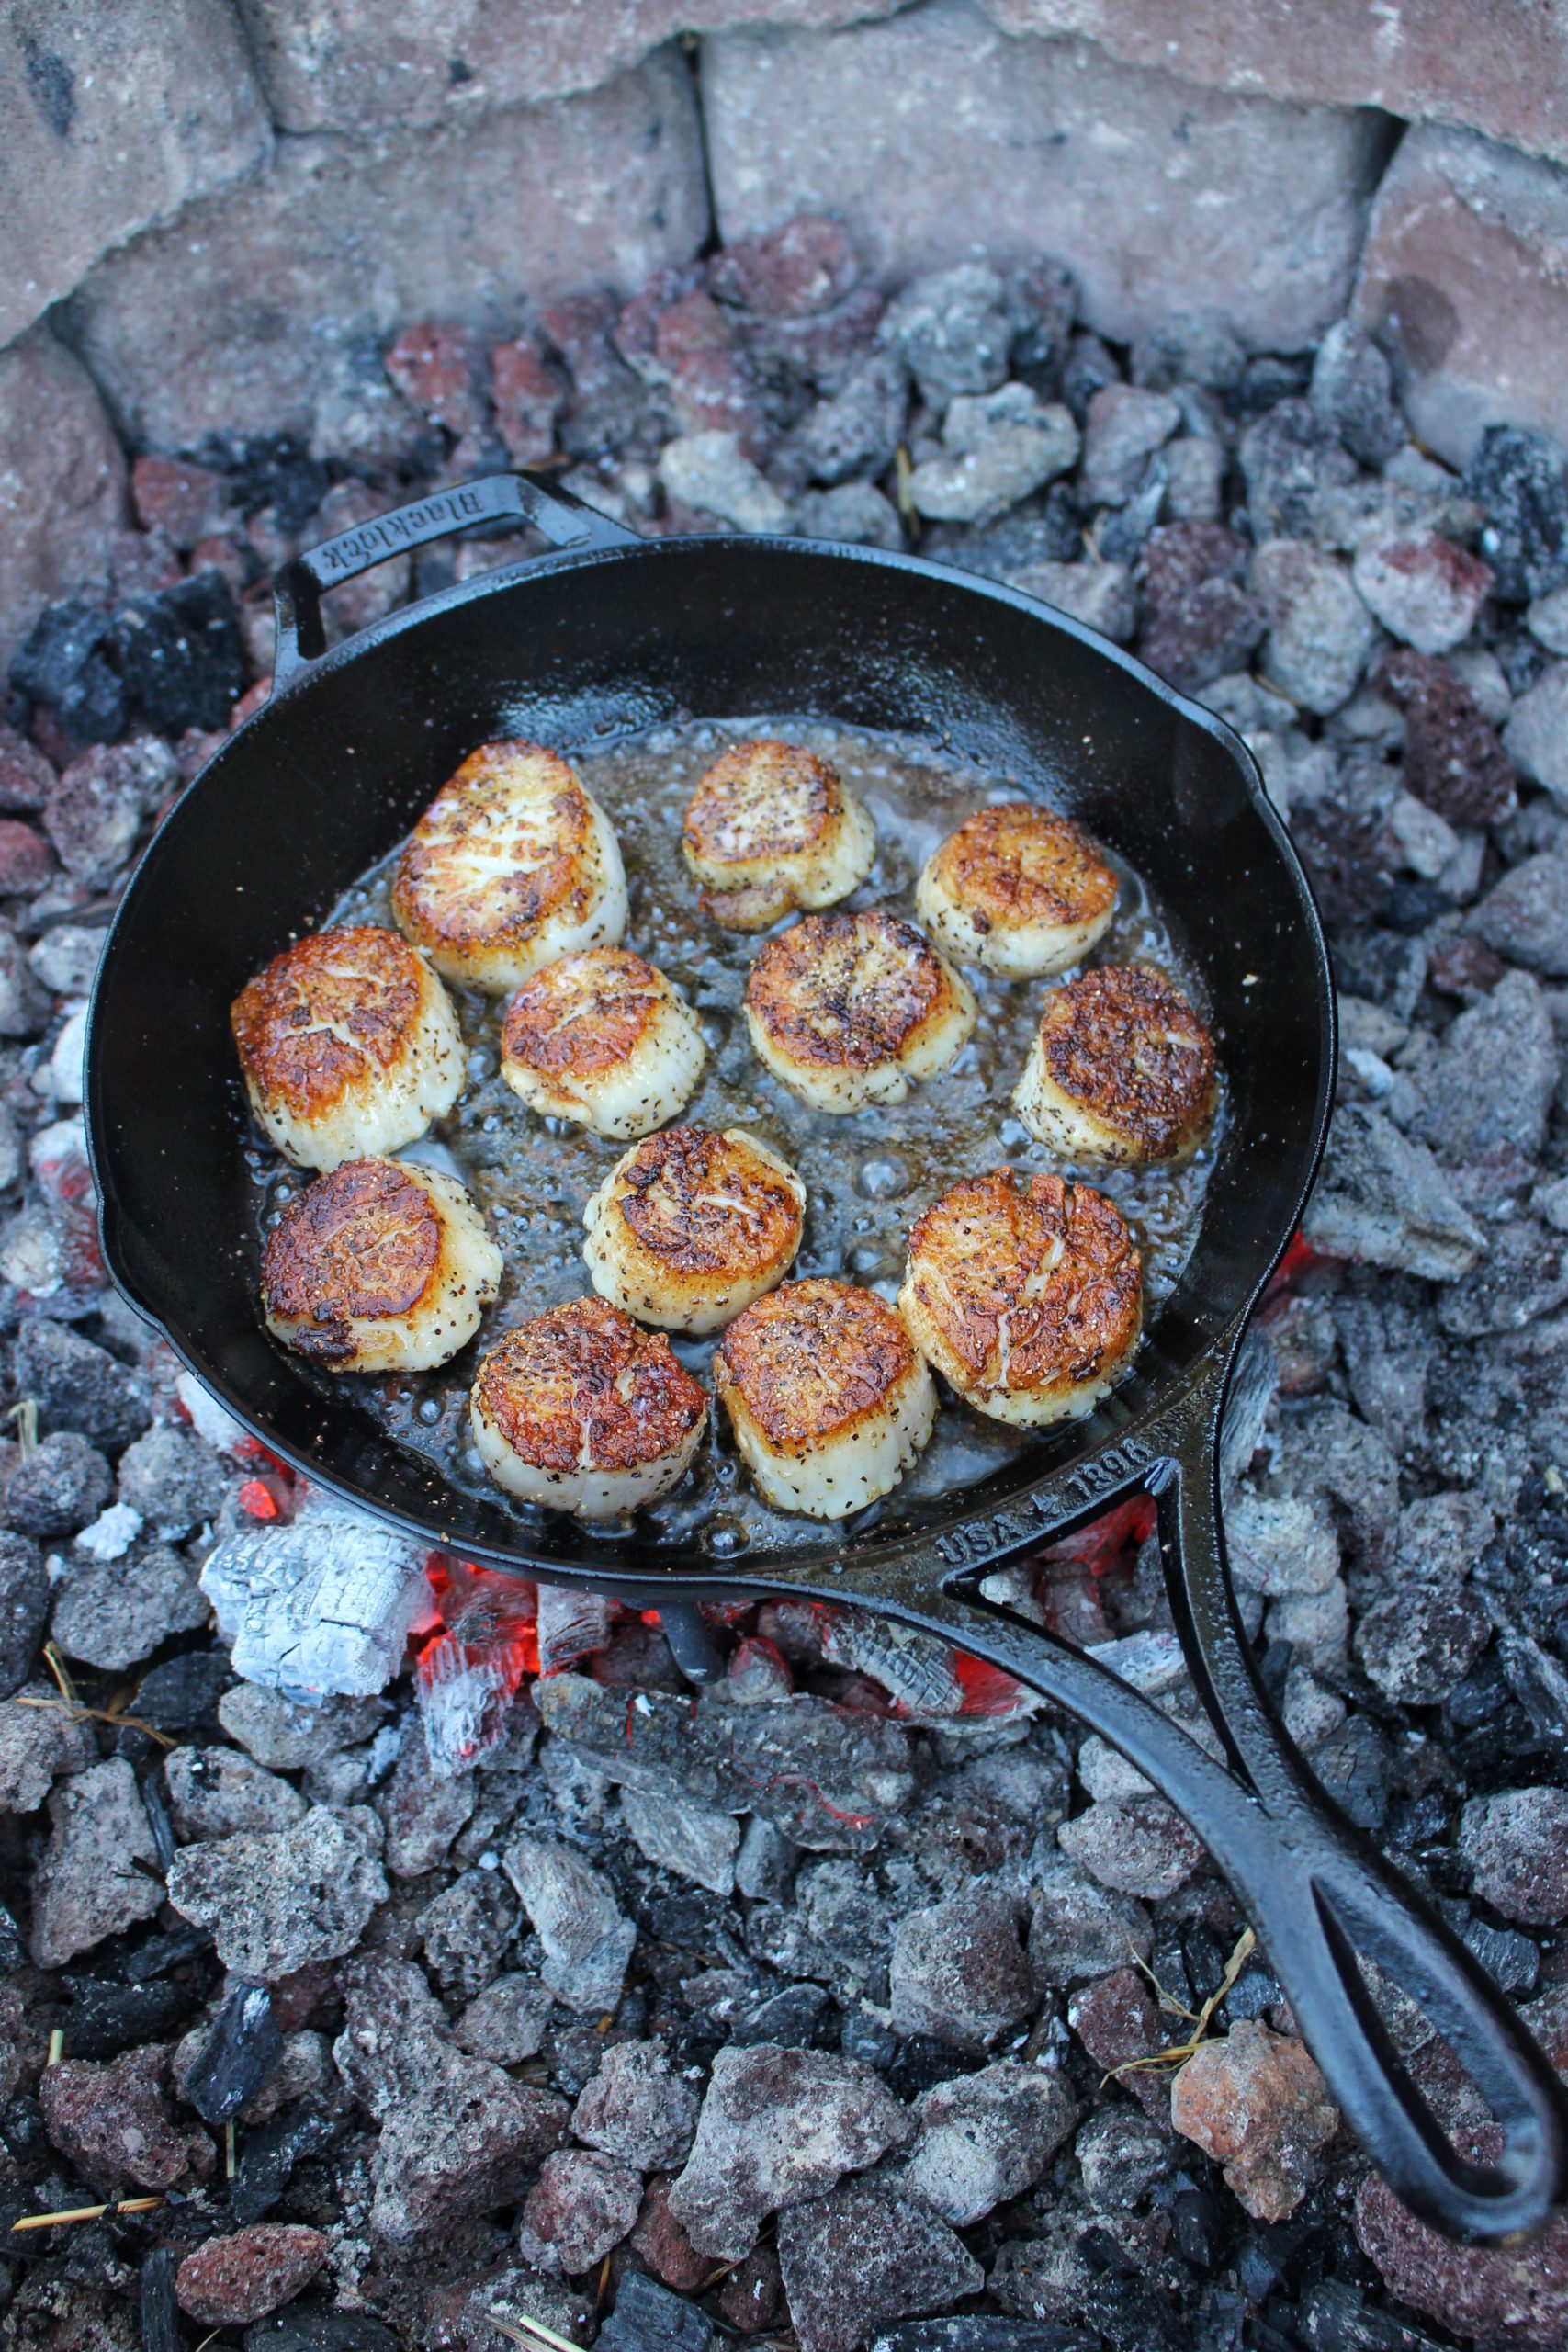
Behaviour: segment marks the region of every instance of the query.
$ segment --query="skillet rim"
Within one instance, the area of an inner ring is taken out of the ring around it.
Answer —
[[[1156,1393],[1085,1445],[988,1501],[978,1499],[950,1526],[852,1538],[843,1547],[867,1575],[929,1560],[934,1577],[974,1566],[964,1531],[1035,1513],[1034,1542],[1098,1513],[1120,1494],[1146,1484],[1157,1462],[1176,1452],[1175,1430],[1197,1419],[1217,1421],[1241,1338],[1294,1235],[1320,1170],[1334,1105],[1338,1030],[1332,968],[1320,913],[1306,873],[1247,745],[1227,723],[1086,624],[1020,589],[911,552],[781,535],[728,532],[649,537],[628,531],[621,537],[551,548],[492,569],[397,609],[315,657],[299,661],[203,767],[143,850],[107,925],[87,1012],[83,1112],[101,1253],[109,1276],[203,1388],[265,1450],[344,1503],[426,1547],[450,1549],[509,1574],[613,1592],[645,1605],[730,1593],[813,1589],[830,1598],[843,1562],[809,1559],[765,1566],[745,1553],[687,1571],[626,1566],[616,1555],[637,1551],[636,1537],[606,1542],[603,1559],[548,1560],[517,1544],[503,1549],[441,1532],[435,1522],[383,1501],[281,1439],[182,1338],[123,1272],[114,1233],[117,1216],[101,1041],[101,1015],[133,904],[155,885],[162,844],[178,824],[186,797],[213,780],[236,746],[264,729],[274,710],[327,686],[362,657],[439,616],[518,587],[605,564],[716,551],[845,562],[960,591],[1073,640],[1139,692],[1207,734],[1226,755],[1292,889],[1314,972],[1318,1053],[1315,1094],[1297,1136],[1297,1175],[1288,1196],[1281,1193],[1274,1238],[1224,1328],[1201,1342],[1189,1363],[1156,1374]],[[985,1547],[994,1560],[1018,1550],[1017,1535]],[[1084,1490],[1050,1510],[1045,1498],[1077,1485]],[[1117,1411],[1114,1392],[1100,1413]],[[1110,1475],[1095,1467],[1109,1454]]]

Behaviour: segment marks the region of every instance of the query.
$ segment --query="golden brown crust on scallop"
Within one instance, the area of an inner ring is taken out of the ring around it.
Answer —
[[[953,977],[916,925],[884,909],[808,916],[764,945],[750,967],[745,992],[745,1004],[783,1053],[797,1064],[864,1069],[893,1061],[953,989]]]
[[[1022,1187],[1010,1167],[960,1181],[928,1207],[910,1230],[908,1305],[939,1335],[953,1363],[936,1362],[968,1388],[1026,1390],[1045,1385],[1075,1387],[1093,1381],[1134,1342],[1140,1326],[1142,1262],[1129,1228],[1112,1204],[1089,1186],[1069,1186],[1055,1174],[1037,1173]]]
[[[739,1281],[768,1270],[797,1248],[803,1221],[799,1201],[784,1172],[740,1139],[699,1127],[672,1127],[646,1138],[622,1170],[609,1214],[618,1214],[640,1244],[672,1272],[695,1275],[721,1272]]]
[[[261,1289],[268,1314],[301,1327],[290,1334],[289,1344],[299,1352],[328,1364],[353,1355],[357,1348],[349,1323],[410,1314],[418,1306],[440,1263],[444,1230],[439,1211],[417,1179],[390,1160],[348,1161],[313,1182],[288,1209],[266,1240]]]
[[[1076,821],[1031,802],[1015,802],[984,808],[961,824],[935,854],[933,864],[942,883],[978,930],[1029,924],[1073,926],[1103,921],[1114,905],[1119,881],[1090,834]]]
[[[414,950],[395,933],[376,925],[339,927],[309,935],[280,953],[243,989],[231,1009],[231,1028],[246,1077],[264,1101],[299,1119],[321,1118],[340,1102],[346,1090],[400,1061],[430,976]]]
[[[631,1470],[667,1455],[682,1444],[703,1418],[707,1399],[702,1385],[675,1360],[667,1337],[647,1333],[619,1310],[598,1297],[583,1297],[554,1308],[508,1331],[483,1358],[472,1390],[474,1403],[522,1460],[543,1469],[564,1472]]]
[[[779,1450],[795,1450],[851,1432],[856,1424],[881,1420],[891,1392],[918,1361],[902,1317],[874,1294],[833,1279],[813,1278],[784,1285],[749,1306],[728,1329],[714,1363],[720,1395],[734,1391],[768,1442]]]
[[[502,1037],[502,1055],[546,1076],[598,1074],[625,1061],[642,1041],[660,1006],[668,1001],[668,987],[644,957],[626,949],[603,947],[569,954],[544,967],[520,988],[508,1005]]]
[[[1216,1054],[1209,1031],[1188,999],[1168,980],[1150,967],[1139,965],[1093,969],[1046,997],[1039,1035],[1045,1069],[1055,1086],[1153,1159],[1185,1149],[1213,1116],[1216,1080]]]
[[[547,921],[561,917],[582,918],[590,911],[596,886],[590,852],[593,816],[587,796],[568,763],[554,752],[526,741],[483,744],[467,757],[426,808],[399,859],[392,894],[393,913],[410,938],[434,950],[460,957],[509,947],[525,948]],[[534,802],[533,820],[525,827],[530,851],[525,863],[476,875],[466,865],[490,834],[504,835],[515,850],[520,795]]]
[[[705,869],[799,853],[820,842],[843,806],[842,785],[834,768],[809,751],[774,739],[759,739],[733,744],[705,773],[696,786],[682,830],[682,845],[689,862],[710,881],[717,879]]]

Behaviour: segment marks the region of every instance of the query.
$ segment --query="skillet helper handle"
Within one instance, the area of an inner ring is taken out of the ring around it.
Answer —
[[[1247,1779],[1209,1755],[1154,1703],[1085,1654],[972,1591],[963,1571],[932,1596],[928,1590],[906,1614],[1019,1679],[1098,1731],[1170,1799],[1211,1852],[1256,1933],[1337,2107],[1395,2194],[1420,2217],[1458,2240],[1495,2241],[1535,2228],[1568,2198],[1568,2095],[1551,2065],[1468,1950],[1316,1785],[1252,1679],[1241,1638],[1217,1641],[1249,1680],[1248,1707],[1226,1726],[1249,1763]],[[1383,1968],[1452,2046],[1495,2117],[1503,2144],[1495,2162],[1472,2162],[1454,2150],[1394,2049],[1357,1963],[1357,1955]],[[1148,1474],[1160,1499],[1162,1535],[1191,1566],[1224,1569],[1219,1518],[1170,1461]],[[1213,1455],[1202,1464],[1212,1497]],[[1179,1569],[1171,1594],[1180,1603]]]
[[[514,519],[533,525],[556,546],[615,547],[635,539],[635,535],[566,492],[523,473],[505,473],[460,484],[377,517],[315,546],[281,569],[275,581],[276,646],[274,688],[286,684],[326,649],[320,599],[325,592],[394,555],[486,522]]]

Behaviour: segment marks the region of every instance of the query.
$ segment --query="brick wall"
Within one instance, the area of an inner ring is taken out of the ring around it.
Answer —
[[[812,208],[841,214],[884,277],[966,257],[1058,254],[1082,280],[1089,321],[1111,337],[1170,311],[1214,313],[1253,348],[1301,350],[1349,305],[1390,349],[1417,428],[1455,462],[1497,418],[1568,432],[1568,11],[1517,0],[118,0],[114,8],[70,9],[60,0],[0,0],[0,595],[68,560],[39,549],[118,506],[117,444],[188,450],[212,429],[290,430],[342,451],[374,451],[389,397],[378,353],[400,321],[423,313],[510,332],[552,296],[601,285],[629,292],[656,266]]]

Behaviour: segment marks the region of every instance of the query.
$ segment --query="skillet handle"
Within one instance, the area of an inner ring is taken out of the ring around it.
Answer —
[[[557,546],[616,547],[634,541],[637,536],[565,491],[522,473],[504,473],[463,483],[378,517],[319,544],[279,570],[274,584],[276,637],[274,671],[275,689],[286,685],[326,649],[320,599],[323,593],[394,555],[486,522],[510,518],[532,524]]]
[[[1216,1438],[1225,1381],[1224,1365],[1191,1394],[1168,1433],[1169,1454],[1130,1481],[1156,1493],[1169,1589],[1188,1660],[1231,1757],[1233,1770],[1215,1760],[1153,1703],[1086,1655],[977,1593],[981,1568],[959,1569],[894,1613],[931,1627],[1069,1710],[1122,1752],[1175,1805],[1210,1850],[1258,1936],[1305,2040],[1342,2113],[1396,2195],[1419,2216],[1458,2240],[1497,2241],[1537,2227],[1568,2199],[1568,2090],[1471,1952],[1319,1787],[1275,1716],[1256,1672],[1231,1589],[1219,1510]],[[1472,2163],[1455,2150],[1394,2050],[1357,1963],[1358,1956],[1382,1968],[1451,2045],[1493,2114],[1502,2143],[1495,2165]]]

